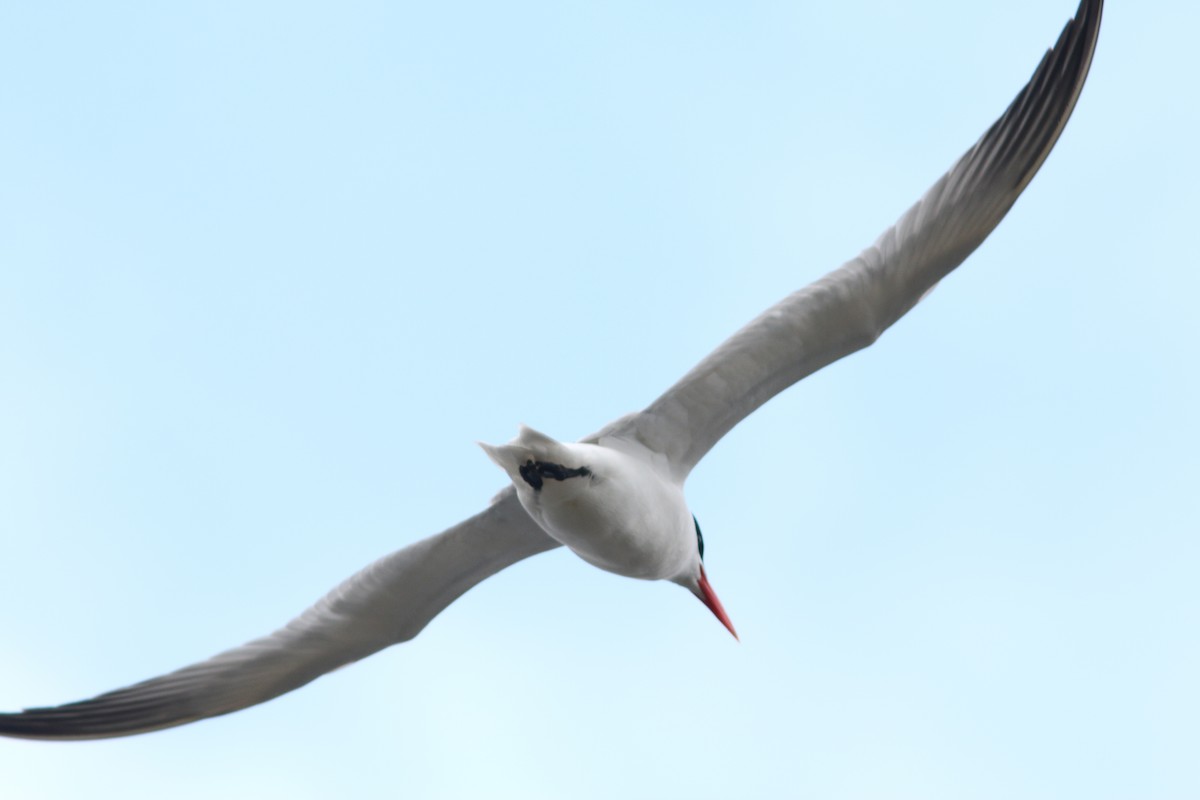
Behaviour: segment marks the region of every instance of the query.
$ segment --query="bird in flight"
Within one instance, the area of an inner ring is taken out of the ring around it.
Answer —
[[[438,534],[416,542],[363,568],[278,631],[182,669],[78,702],[0,714],[0,735],[40,739],[90,739],[144,733],[233,712],[275,698],[339,667],[416,636],[441,611],[474,585],[522,559],[564,545],[594,566],[633,578],[670,580],[694,593],[735,637],[734,626],[706,577],[702,533],[684,498],[683,485],[694,466],[729,430],[775,395],[820,368],[869,345],[973,252],[1000,222],[1045,160],[1068,120],[1088,74],[1100,26],[1103,0],[1082,0],[1075,14],[1009,107],[984,134],[898,221],[857,257],[771,307],[723,343],[644,410],[622,417],[578,443],[562,443],[524,426],[509,444],[482,447],[512,481],[485,510]]]

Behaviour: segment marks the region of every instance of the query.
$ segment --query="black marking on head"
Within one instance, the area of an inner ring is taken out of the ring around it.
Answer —
[[[704,559],[704,542],[700,527],[694,515],[692,515],[698,543],[698,548],[701,561]]]
[[[528,460],[525,464],[519,467],[520,476],[536,491],[540,491],[544,484],[544,479],[549,478],[560,482],[575,477],[587,477],[593,475],[588,467],[568,468],[562,465],[538,461]]]

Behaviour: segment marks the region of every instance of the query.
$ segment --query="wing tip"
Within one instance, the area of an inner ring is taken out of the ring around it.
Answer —
[[[1031,160],[1019,177],[1017,185],[1017,194],[1021,193],[1038,171],[1054,147],[1072,116],[1091,70],[1100,31],[1104,0],[1081,0],[1074,16],[1066,23],[1058,40],[1046,53],[1027,86],[1026,90],[1033,86],[1037,77],[1056,56],[1065,60],[1073,76],[1070,91],[1057,115],[1056,124],[1041,141],[1037,157]]]
[[[20,712],[0,712],[0,736],[25,740],[66,741],[91,740],[129,736],[156,731],[192,722],[195,718],[183,718],[149,721],[138,715],[129,716],[107,713],[90,705],[90,700],[53,707],[30,708]]]

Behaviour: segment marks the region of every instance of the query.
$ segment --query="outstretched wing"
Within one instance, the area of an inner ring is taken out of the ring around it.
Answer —
[[[1048,155],[1071,114],[1089,71],[1101,20],[1103,0],[1082,0],[1075,15],[1007,110],[934,186],[870,247],[853,260],[773,306],[726,341],[644,411],[618,420],[594,436],[633,439],[668,458],[672,474],[681,482],[708,450],[739,422],[779,392],[826,365],[873,343],[943,277],[961,263],[1001,221]]]
[[[82,739],[111,737],[152,731],[236,711],[291,691],[336,668],[416,636],[430,620],[471,587],[517,561],[559,545],[531,521],[510,487],[485,511],[445,531],[377,560],[340,584],[310,608],[276,632],[183,669],[84,701],[0,715],[0,735],[49,739]]]

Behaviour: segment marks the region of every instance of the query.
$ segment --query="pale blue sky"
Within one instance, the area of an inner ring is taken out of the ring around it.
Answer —
[[[504,480],[472,442],[507,440],[520,422],[572,439],[650,401],[718,342],[770,303],[856,254],[922,193],[1007,105],[1075,8],[1073,0],[845,2],[3,4],[0,8],[0,708],[71,701],[172,669],[274,629],[363,563],[478,511]],[[693,473],[688,498],[705,529],[709,573],[743,638],[739,646],[686,591],[605,575],[561,550],[518,565],[467,594],[417,638],[266,705],[216,720],[134,739],[60,745],[0,740],[6,798],[404,797],[409,798],[1191,798],[1200,794],[1200,530],[1195,227],[1198,185],[1196,3],[1110,3],[1089,83],[1059,145],[1012,213],[975,256],[875,346],[797,385],[735,430]]]

